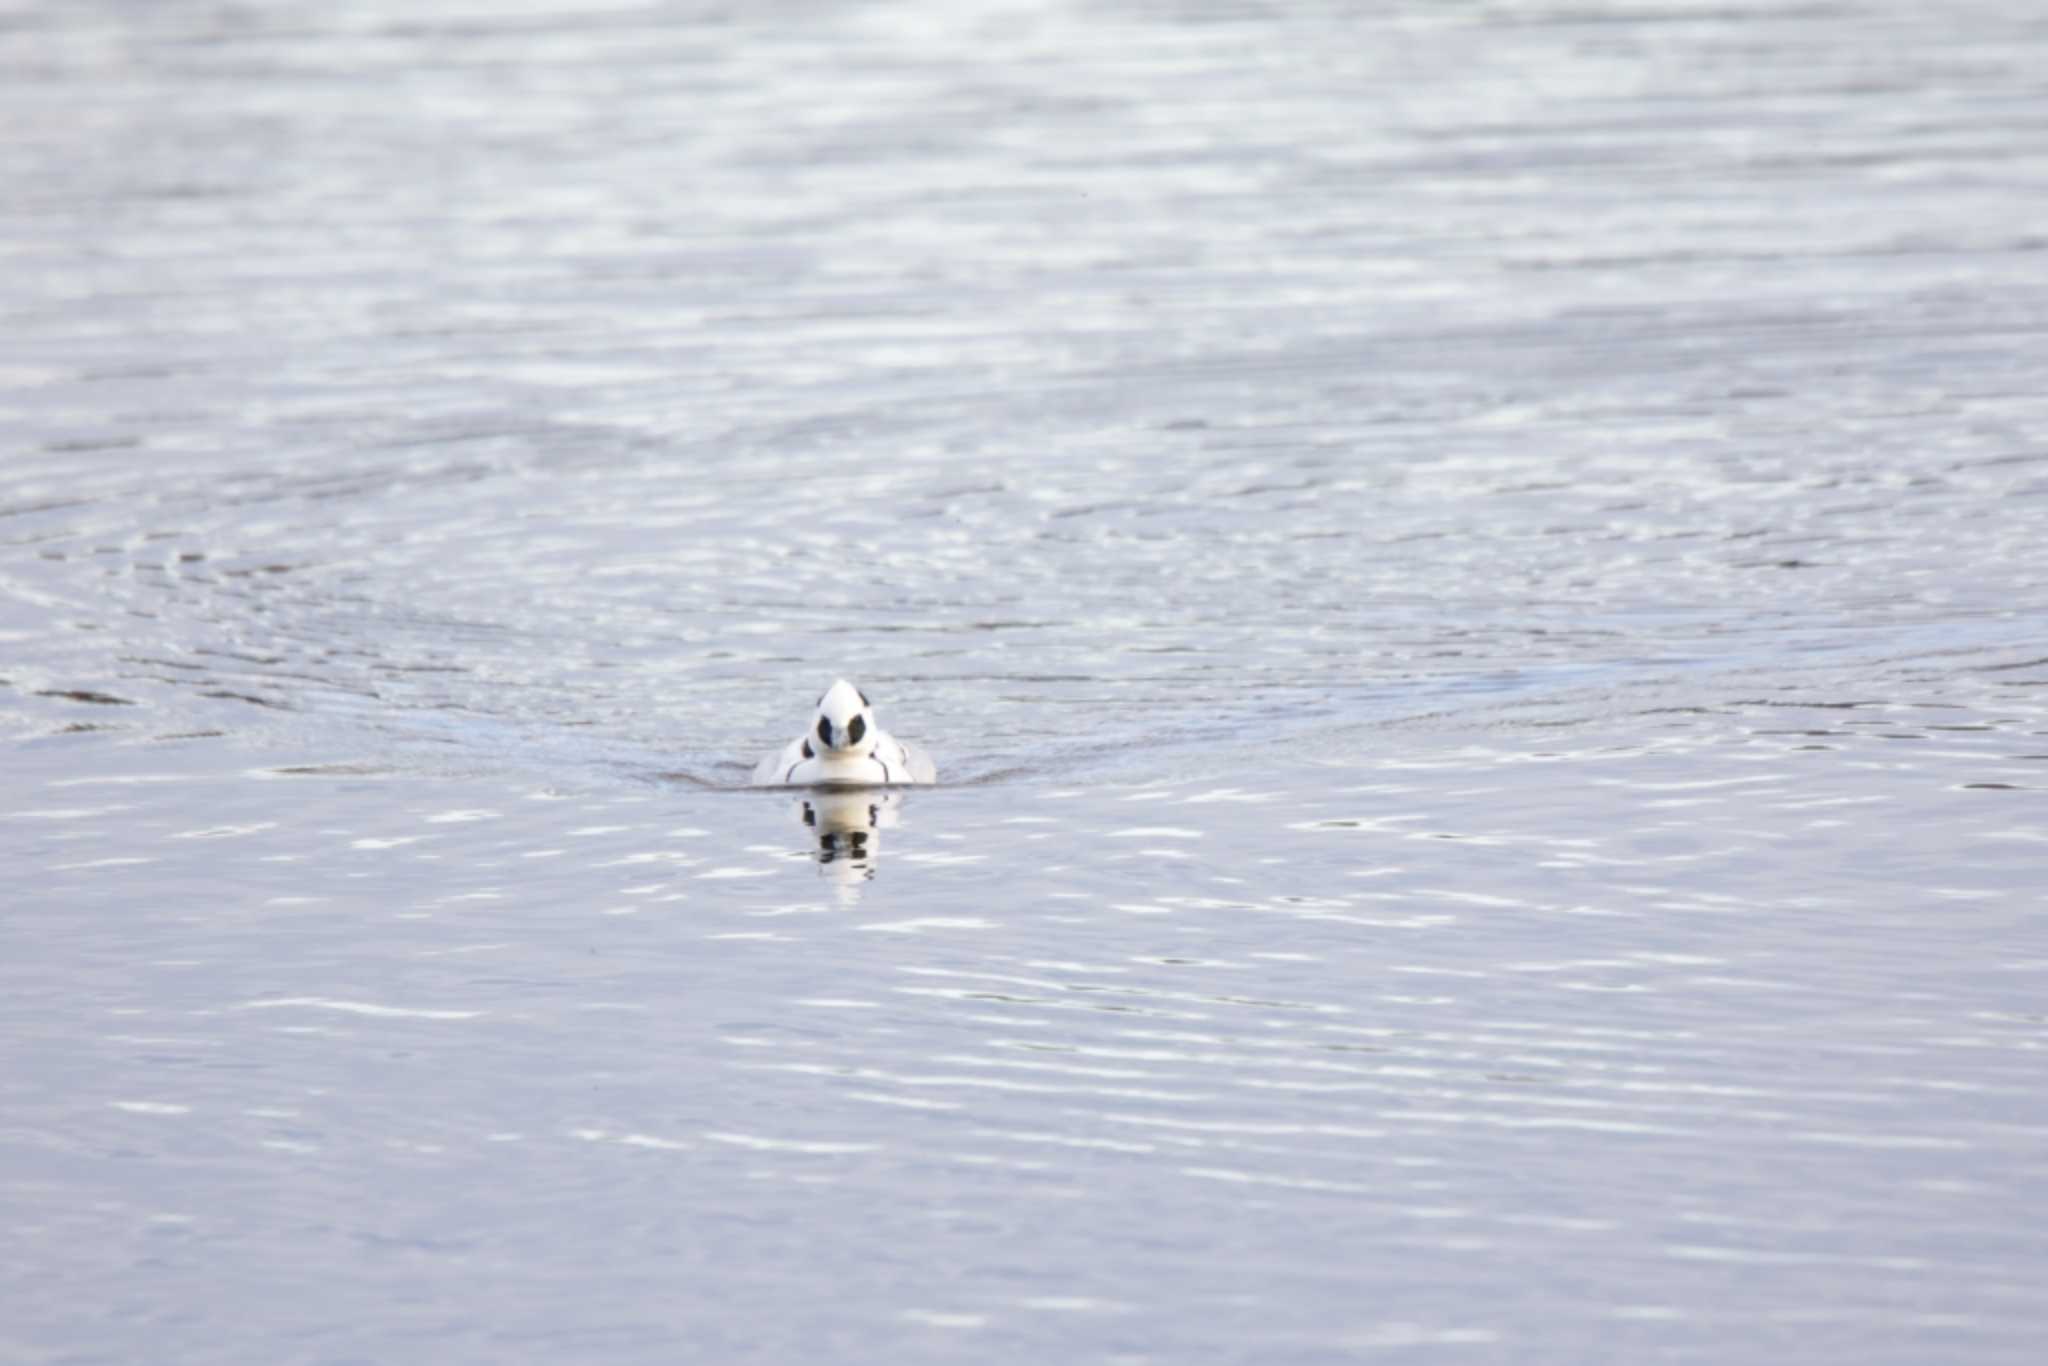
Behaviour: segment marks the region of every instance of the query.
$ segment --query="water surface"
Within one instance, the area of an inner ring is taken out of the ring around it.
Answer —
[[[2043,1338],[2048,829],[2048,419],[2040,21],[2008,7],[992,5],[149,5],[103,2],[0,12],[0,665],[0,843],[14,882],[0,926],[0,1264],[7,1356],[32,1361],[1728,1361],[2032,1363]],[[941,786],[848,803],[740,786],[841,673],[941,762]]]

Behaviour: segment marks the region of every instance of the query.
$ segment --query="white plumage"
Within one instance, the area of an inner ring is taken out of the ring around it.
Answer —
[[[765,786],[872,786],[898,784],[926,784],[936,781],[936,768],[930,756],[920,746],[894,738],[875,724],[867,698],[852,683],[837,679],[820,699],[810,729],[780,750],[763,758],[753,772],[753,783]]]

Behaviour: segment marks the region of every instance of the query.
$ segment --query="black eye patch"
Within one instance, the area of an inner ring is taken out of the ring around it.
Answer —
[[[858,745],[866,730],[866,724],[863,717],[857,715],[851,722],[848,728],[849,743]]]
[[[821,741],[829,747],[831,743],[831,719],[820,716],[816,730]]]

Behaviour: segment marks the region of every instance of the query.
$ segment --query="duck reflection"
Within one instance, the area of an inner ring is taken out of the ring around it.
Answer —
[[[873,878],[880,829],[897,825],[903,794],[890,789],[850,789],[842,791],[814,790],[799,800],[796,807],[800,821],[817,836],[816,856],[821,876],[836,884],[843,894],[855,894],[860,884]]]

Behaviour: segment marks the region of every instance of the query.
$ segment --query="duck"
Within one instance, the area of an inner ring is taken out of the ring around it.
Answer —
[[[753,770],[753,783],[758,786],[789,787],[864,787],[935,783],[937,776],[935,762],[921,746],[893,737],[875,722],[871,702],[857,686],[841,677],[819,697],[810,728],[782,748],[763,757]]]

